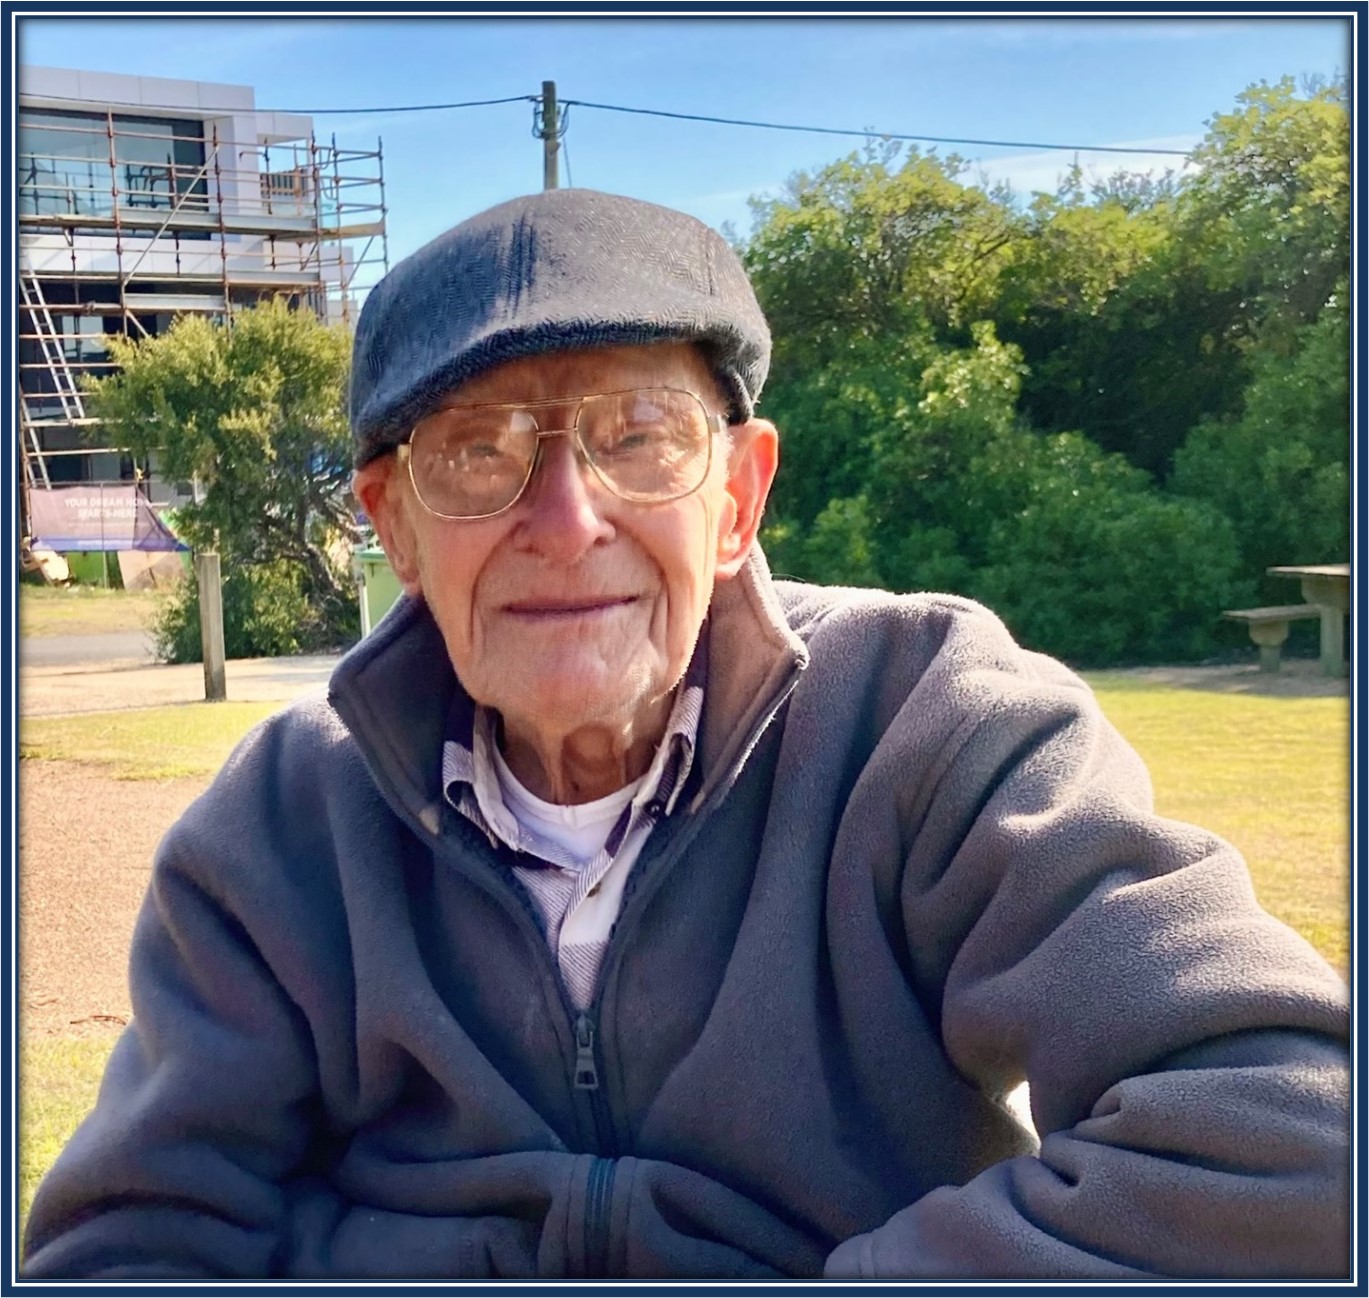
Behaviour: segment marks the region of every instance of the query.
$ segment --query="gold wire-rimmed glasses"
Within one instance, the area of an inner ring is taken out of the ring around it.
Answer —
[[[469,521],[493,517],[511,509],[535,473],[543,440],[558,436],[572,436],[578,454],[608,491],[625,500],[646,504],[665,503],[692,494],[706,479],[711,466],[713,437],[727,426],[725,416],[710,413],[698,394],[674,388],[639,388],[525,402],[444,406],[420,420],[397,449],[421,505],[438,518]],[[575,413],[569,427],[542,428],[538,413],[573,405]]]

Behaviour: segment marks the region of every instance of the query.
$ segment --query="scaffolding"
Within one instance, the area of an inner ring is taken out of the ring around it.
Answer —
[[[272,144],[221,137],[217,122],[206,125],[202,135],[178,133],[162,161],[148,161],[169,139],[111,111],[62,124],[63,153],[30,151],[18,153],[19,294],[19,449],[25,486],[45,486],[72,475],[52,471],[62,456],[122,456],[122,449],[91,444],[79,379],[113,371],[103,339],[111,334],[137,339],[161,332],[180,314],[192,312],[231,322],[234,313],[268,296],[282,295],[326,321],[351,326],[361,297],[388,267],[383,161],[379,141],[375,150],[346,149],[314,137]],[[84,481],[118,480],[86,472]]]

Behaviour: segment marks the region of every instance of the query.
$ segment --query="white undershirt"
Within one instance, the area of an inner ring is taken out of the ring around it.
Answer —
[[[641,788],[645,775],[603,798],[583,804],[563,805],[545,801],[528,790],[512,772],[497,745],[491,745],[498,782],[505,804],[522,826],[553,842],[570,854],[582,867],[592,861],[603,848],[621,813]]]
[[[493,843],[501,842],[516,854],[507,865],[536,908],[573,1006],[583,1011],[592,1003],[602,960],[621,909],[628,879],[656,823],[671,811],[689,769],[702,701],[702,690],[695,685],[678,695],[664,739],[643,777],[603,799],[575,806],[554,805],[534,795],[512,774],[496,740],[497,716],[485,709],[477,709],[472,726],[469,775],[446,774],[448,758],[457,763],[460,749],[449,740],[444,753],[444,781],[465,780],[481,827]],[[657,802],[668,767],[672,773],[665,800]]]

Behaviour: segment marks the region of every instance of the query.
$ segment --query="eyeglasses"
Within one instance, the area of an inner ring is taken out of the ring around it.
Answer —
[[[496,516],[515,505],[535,472],[544,438],[572,436],[578,453],[605,487],[620,498],[639,503],[662,503],[688,496],[703,484],[711,466],[713,436],[727,425],[724,416],[710,413],[696,394],[669,388],[646,388],[528,402],[445,406],[416,423],[407,442],[397,447],[419,501],[430,513],[445,519],[474,520]],[[537,412],[576,405],[570,427],[542,429]]]

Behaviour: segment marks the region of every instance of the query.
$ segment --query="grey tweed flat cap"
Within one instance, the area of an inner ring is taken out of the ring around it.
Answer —
[[[682,213],[634,199],[586,189],[550,190],[506,202],[464,221],[399,263],[370,293],[361,312],[354,345],[350,400],[355,464],[359,467],[405,439],[414,423],[457,385],[510,359],[570,348],[680,341],[699,343],[720,383],[732,422],[749,419],[768,371],[770,333],[745,272],[725,240],[703,223]]]

